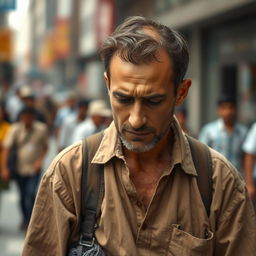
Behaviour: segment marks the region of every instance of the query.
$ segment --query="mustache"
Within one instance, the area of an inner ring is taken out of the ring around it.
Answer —
[[[122,128],[122,130],[125,130],[129,132],[151,132],[155,130],[151,127],[146,126],[142,126],[138,128],[135,128],[128,124],[125,124]]]

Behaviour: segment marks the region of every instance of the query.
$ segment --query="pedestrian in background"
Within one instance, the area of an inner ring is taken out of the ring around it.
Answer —
[[[247,135],[243,145],[243,149],[245,153],[244,168],[244,174],[249,194],[252,199],[253,200],[255,209],[256,209],[256,123],[254,123],[250,129]]]
[[[16,122],[18,118],[18,115],[24,106],[23,102],[20,96],[20,88],[22,87],[18,86],[20,87],[16,87],[13,89],[5,100],[5,105],[6,111],[9,117],[11,123],[12,122]]]
[[[199,140],[217,151],[222,154],[242,173],[243,163],[243,156],[242,145],[244,141],[247,131],[247,127],[237,122],[237,109],[236,100],[232,96],[228,95],[221,95],[217,102],[217,113],[219,117],[218,119],[205,125],[201,130],[199,134]]]
[[[26,229],[29,223],[35,198],[40,177],[43,161],[47,151],[48,134],[47,127],[43,122],[36,121],[36,112],[34,108],[30,107],[24,107],[20,114],[20,120],[12,125],[4,141],[3,146],[2,179],[6,181],[10,180],[10,171],[8,165],[8,159],[12,147],[15,143],[18,157],[16,165],[17,171],[15,175],[15,180],[18,186],[20,197],[20,204],[23,220],[22,218],[21,229]]]
[[[86,119],[87,115],[89,101],[85,99],[82,99],[78,101],[77,111],[76,112],[71,114],[65,118],[61,127],[60,128],[60,135],[58,141],[59,147],[59,151],[72,144],[72,139],[74,135],[76,128],[77,127]]]
[[[1,191],[2,191],[8,188],[8,181],[3,180],[2,177],[2,165],[1,167],[2,158],[3,142],[11,126],[10,122],[9,124],[9,119],[6,112],[4,104],[1,101],[0,106],[0,198],[1,196]],[[1,201],[1,197],[0,199]]]
[[[35,114],[35,118],[36,120],[41,122],[46,123],[46,119],[44,114],[38,109],[37,102],[38,104],[36,96],[31,88],[27,85],[20,88],[20,92],[19,94],[22,101],[24,107],[29,107],[34,108]],[[20,113],[19,112],[17,119],[18,121],[20,117]]]
[[[50,135],[54,135],[54,122],[56,115],[57,109],[57,105],[54,99],[54,89],[52,85],[48,84],[46,84],[43,89],[42,94],[40,98],[38,98],[38,107],[42,112],[44,114],[49,131]]]
[[[94,100],[90,102],[88,112],[88,117],[82,123],[78,124],[74,130],[73,135],[72,142],[74,143],[80,140],[100,131],[106,128],[107,122],[109,117],[111,117],[111,111],[104,100]]]
[[[57,110],[54,122],[54,126],[55,134],[56,138],[58,138],[60,130],[61,127],[64,121],[69,115],[74,113],[77,102],[77,97],[75,93],[71,92],[69,92],[67,96],[67,98],[62,106]]]
[[[193,136],[193,135],[190,128],[189,128],[187,123],[188,113],[187,108],[183,105],[181,106],[179,106],[175,108],[175,115],[183,131],[187,134],[191,136]]]
[[[210,191],[213,191],[210,213],[208,217],[197,184],[197,174],[189,146],[188,139],[174,117],[175,106],[180,106],[186,97],[191,84],[191,79],[185,78],[189,57],[187,44],[180,34],[161,24],[143,17],[128,17],[103,44],[101,54],[105,68],[104,77],[107,85],[114,122],[104,132],[103,137],[91,162],[104,166],[104,196],[96,222],[93,226],[93,236],[86,248],[97,251],[92,255],[88,250],[85,255],[133,256],[137,255],[146,256],[177,255],[182,256],[195,255],[238,256],[242,255],[253,256],[256,250],[256,221],[252,203],[248,196],[243,179],[225,157],[213,150],[209,149],[213,164]],[[80,240],[81,200],[86,200],[81,193],[81,171],[83,162],[82,142],[80,141],[59,154],[47,170],[41,183],[29,228],[25,240],[23,256],[36,256],[50,255],[67,256],[71,244]],[[90,219],[94,219],[95,212],[88,209]],[[209,184],[208,176],[203,182]]]

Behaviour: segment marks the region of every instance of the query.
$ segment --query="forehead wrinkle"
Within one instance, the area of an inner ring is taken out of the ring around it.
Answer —
[[[147,96],[151,96],[154,95],[154,86],[147,85],[141,84],[131,84],[125,83],[116,90],[115,91],[123,93],[128,96],[139,97]]]
[[[119,70],[119,74],[121,78],[135,85],[144,85],[148,86],[152,85],[152,86],[156,83],[157,83],[163,79],[165,80],[168,79],[168,80],[171,78],[172,72],[169,73],[170,70],[165,67],[160,72],[161,72],[161,76],[159,76],[159,72],[155,71],[159,68],[153,66],[150,70],[148,69],[144,70],[146,69],[143,68],[149,66],[146,64],[138,65],[134,65],[130,63],[127,63],[123,65],[122,64],[123,68]]]
[[[149,96],[150,94],[153,90],[152,91],[152,86],[143,85],[137,84],[138,85],[134,86],[132,91],[131,92],[134,97],[138,97]]]
[[[159,91],[159,84],[162,89],[160,90],[164,91],[166,86],[169,84],[172,79],[173,74],[172,65],[166,52],[163,49],[160,53],[160,58],[161,62],[157,62],[153,61],[148,64],[143,64],[137,65],[123,60],[116,54],[112,59],[110,67],[111,71],[112,89],[119,91],[128,92],[128,94],[132,93],[134,95],[149,95],[153,93]]]

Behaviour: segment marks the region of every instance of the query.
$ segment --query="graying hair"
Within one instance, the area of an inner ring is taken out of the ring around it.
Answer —
[[[148,63],[152,61],[158,61],[158,53],[161,48],[166,49],[170,57],[171,63],[173,63],[174,73],[174,77],[175,91],[183,79],[187,70],[189,59],[188,47],[186,42],[182,35],[166,26],[141,16],[133,16],[128,18],[121,24],[120,24],[112,34],[104,43],[100,50],[100,55],[104,64],[104,66],[108,76],[110,77],[110,63],[113,55],[117,53],[123,60],[135,64],[139,64]],[[145,28],[152,29],[156,34],[159,39],[148,34],[145,30]]]

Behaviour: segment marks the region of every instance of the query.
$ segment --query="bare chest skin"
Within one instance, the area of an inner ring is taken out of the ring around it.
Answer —
[[[134,185],[139,199],[143,204],[145,210],[148,208],[151,201],[155,192],[159,181],[163,173],[169,165],[168,165],[165,160],[164,162],[147,165],[135,164],[131,162],[128,165],[130,173],[130,178]]]

